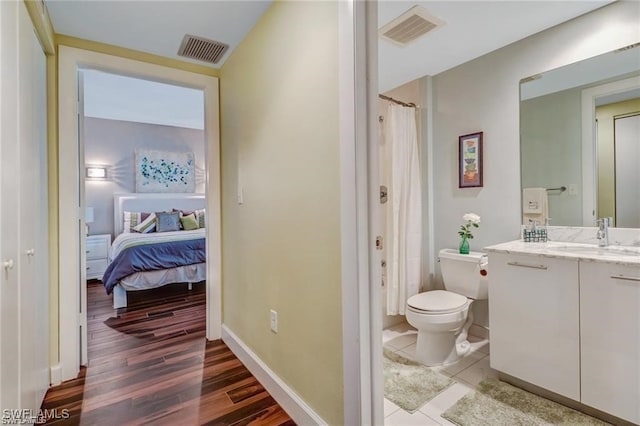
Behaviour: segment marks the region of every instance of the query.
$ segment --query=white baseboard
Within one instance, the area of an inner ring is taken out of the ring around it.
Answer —
[[[263,362],[243,341],[230,330],[227,326],[222,325],[222,340],[242,362],[278,403],[297,424],[304,425],[328,425],[325,421],[298,395]]]
[[[61,364],[57,364],[57,365],[51,367],[50,370],[50,383],[53,387],[62,383],[62,368]]]

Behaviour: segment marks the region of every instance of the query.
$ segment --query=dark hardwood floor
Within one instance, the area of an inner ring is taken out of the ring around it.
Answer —
[[[207,342],[205,338],[205,284],[196,284],[191,292],[183,285],[173,285],[148,291],[131,293],[128,307],[116,311],[111,306],[111,297],[106,295],[101,282],[91,282],[88,287],[88,338],[89,366],[82,368],[79,377],[48,390],[42,406],[43,410],[69,410],[70,418],[53,420],[46,424],[67,425],[134,425],[141,424],[164,425],[295,425],[290,418],[221,340]]]

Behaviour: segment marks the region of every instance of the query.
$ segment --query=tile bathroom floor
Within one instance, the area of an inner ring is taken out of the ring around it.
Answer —
[[[416,412],[410,414],[385,398],[384,403],[385,426],[454,425],[454,424],[439,416],[468,393],[472,391],[479,382],[486,378],[497,378],[497,372],[489,367],[489,341],[470,335],[471,353],[456,363],[445,367],[434,367],[433,369],[453,379],[455,383],[424,405]],[[384,347],[407,358],[414,359],[416,344],[417,331],[405,322],[383,330],[383,343]]]

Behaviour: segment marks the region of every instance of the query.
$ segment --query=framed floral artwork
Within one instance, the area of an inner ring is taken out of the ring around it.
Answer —
[[[195,192],[195,164],[193,152],[170,152],[142,149],[135,150],[135,168],[136,192],[143,193],[182,193]]]
[[[459,137],[459,188],[478,187],[483,187],[483,132],[478,132]]]

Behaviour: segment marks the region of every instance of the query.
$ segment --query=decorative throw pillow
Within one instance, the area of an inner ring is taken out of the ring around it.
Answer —
[[[180,221],[182,226],[182,229],[187,230],[194,230],[199,228],[197,219],[196,218],[194,213],[189,214],[191,215],[185,215],[180,217]]]
[[[180,231],[180,217],[178,212],[156,212],[156,232]]]
[[[197,209],[199,210],[195,210],[194,213],[198,223],[198,227],[201,228],[205,228],[205,209]]]
[[[137,226],[139,224],[150,216],[150,213],[140,212],[134,212],[125,211],[123,214],[123,228],[122,233],[130,233],[133,227]]]
[[[136,232],[143,233],[150,233],[155,231],[156,227],[156,213],[150,213],[147,218],[143,220],[137,225],[132,227],[131,230]]]
[[[194,213],[194,211],[183,210],[175,209],[175,208],[171,211],[175,212],[179,212],[180,214],[180,216],[187,216]]]

